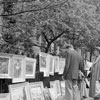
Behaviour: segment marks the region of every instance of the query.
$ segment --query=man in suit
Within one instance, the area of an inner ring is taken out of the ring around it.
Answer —
[[[84,72],[84,63],[80,54],[74,49],[72,45],[67,45],[65,46],[67,50],[66,51],[66,62],[63,74],[63,77],[65,81],[65,86],[66,100],[81,100],[80,97],[80,93],[78,85],[79,74],[79,70],[83,72]]]

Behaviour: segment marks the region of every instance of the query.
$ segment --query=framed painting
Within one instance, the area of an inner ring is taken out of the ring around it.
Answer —
[[[26,71],[25,78],[35,78],[35,74],[36,66],[36,59],[26,57],[25,60]]]
[[[65,81],[60,81],[61,91],[61,95],[65,95]]]
[[[9,91],[11,96],[11,100],[32,100],[30,99],[29,88],[29,83],[27,82],[23,83],[21,83],[17,84],[9,85]]]
[[[59,56],[54,56],[54,66],[55,72],[59,72]]]
[[[47,58],[48,54],[41,52],[39,54],[39,59],[40,71],[42,72],[46,71],[47,67]]]
[[[50,81],[50,91],[53,91],[54,95],[52,93],[50,94],[54,96],[53,97],[55,100],[57,97],[57,93],[56,82],[54,81]]]
[[[13,79],[12,82],[14,83],[18,82],[22,82],[25,81],[25,72],[26,68],[25,63],[25,57],[23,56],[18,55],[14,55],[13,58],[13,62],[12,71],[12,75]]]
[[[56,84],[57,96],[61,96],[61,90],[60,81],[58,80],[55,81]]]
[[[50,61],[49,66],[50,64],[49,69],[49,73],[50,75],[54,75],[54,58],[51,54],[50,56]]]
[[[31,100],[44,100],[43,89],[43,82],[33,82],[35,83],[30,83],[29,86],[29,88]]]
[[[0,93],[0,100],[11,100],[10,97],[10,93]]]
[[[59,74],[63,74],[64,69],[65,65],[65,58],[59,58]]]
[[[11,78],[11,74],[10,74],[12,63],[11,65],[12,59],[12,55],[10,54],[6,54],[0,53],[0,78]]]

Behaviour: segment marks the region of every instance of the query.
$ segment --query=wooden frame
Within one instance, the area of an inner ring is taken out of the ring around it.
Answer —
[[[63,74],[64,69],[65,65],[65,58],[59,58],[59,74]]]
[[[12,61],[12,57],[13,55],[12,54],[8,54],[0,53],[0,78],[11,78],[11,71],[12,63],[11,65]]]
[[[9,89],[11,96],[11,100],[32,100],[30,99],[29,88],[29,83],[28,82],[17,84],[9,85]]]
[[[33,82],[35,83],[31,83],[29,84],[29,88],[31,99],[32,100],[44,100],[43,89],[43,82]]]
[[[10,97],[10,93],[0,93],[0,100],[11,100]]]
[[[25,63],[25,57],[20,55],[14,55],[13,58],[13,62],[12,71],[12,75],[13,79],[12,82],[14,83],[18,82],[22,82],[25,81],[25,72],[26,68]]]
[[[27,78],[35,78],[36,65],[36,59],[26,57],[25,60],[26,71],[25,76]]]

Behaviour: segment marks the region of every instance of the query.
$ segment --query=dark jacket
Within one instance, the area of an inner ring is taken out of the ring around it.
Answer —
[[[78,73],[80,69],[84,74],[84,64],[83,60],[81,56],[77,51],[73,50],[69,50],[68,52],[67,50],[66,57],[66,62],[63,74],[64,76],[65,81],[67,79],[78,79]]]

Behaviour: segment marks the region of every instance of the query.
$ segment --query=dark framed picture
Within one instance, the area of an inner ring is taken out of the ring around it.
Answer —
[[[14,55],[13,58],[13,66],[12,69],[13,69],[12,73],[13,71],[12,75],[13,79],[12,82],[14,83],[18,82],[22,82],[25,81],[25,68],[26,70],[25,61],[25,57],[24,56]]]
[[[26,57],[25,60],[26,72],[25,77],[28,78],[35,78],[36,65],[36,59]]]
[[[21,83],[17,84],[9,85],[9,89],[11,97],[11,100],[32,100],[30,99],[29,88],[29,83],[27,82],[23,83]]]

